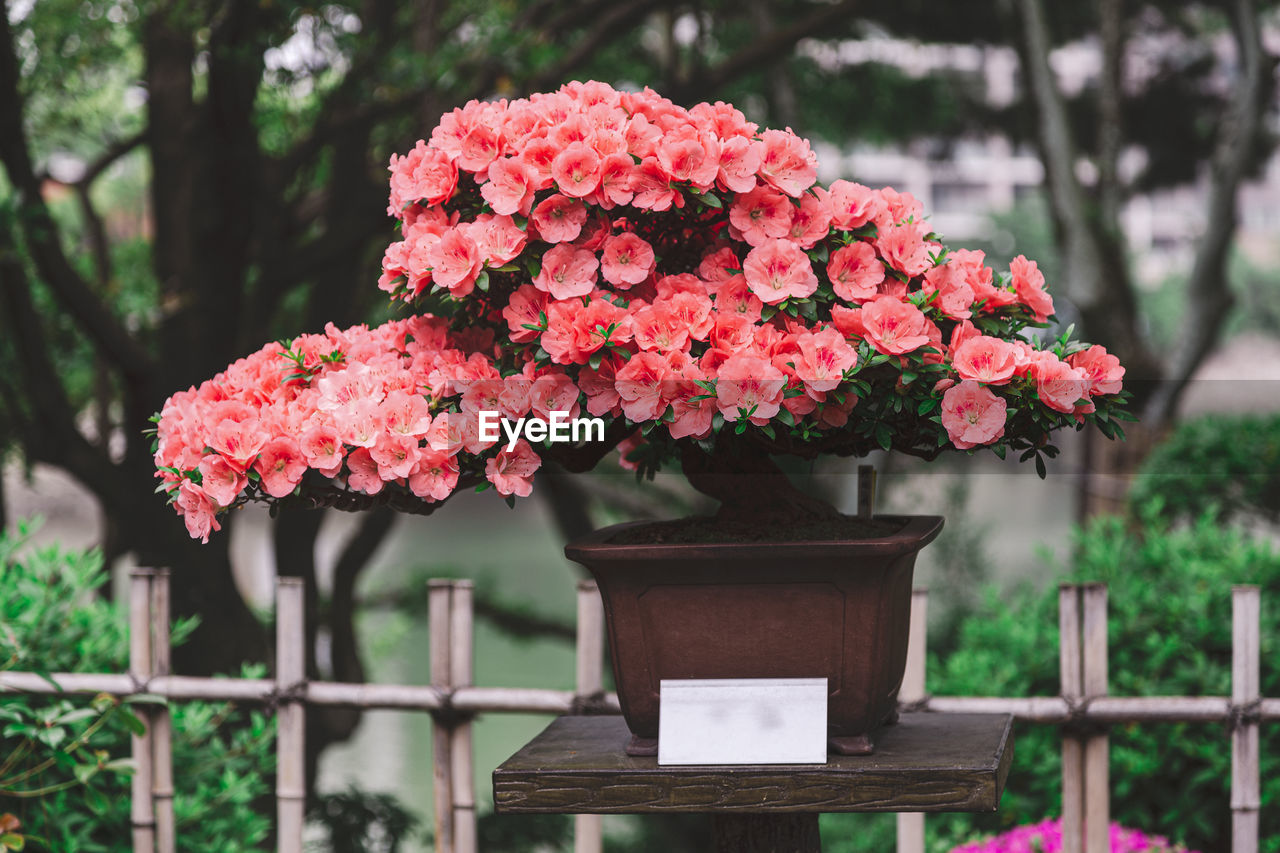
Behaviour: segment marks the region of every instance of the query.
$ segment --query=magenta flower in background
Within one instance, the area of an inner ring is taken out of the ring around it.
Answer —
[[[954,847],[950,853],[1059,853],[1062,849],[1062,823],[1060,818],[1019,827],[981,842],[973,842]],[[1174,845],[1162,836],[1148,834],[1139,830],[1126,828],[1114,823],[1110,827],[1110,850],[1114,853],[1195,853],[1180,845]]]

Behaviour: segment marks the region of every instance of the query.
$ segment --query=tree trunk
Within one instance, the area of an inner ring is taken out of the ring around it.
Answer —
[[[709,454],[695,443],[686,443],[682,457],[683,471],[694,489],[717,500],[721,505],[716,517],[721,524],[757,527],[763,525],[784,525],[837,517],[838,513],[830,504],[797,488],[763,449],[740,437],[723,433],[717,437],[714,451]]]

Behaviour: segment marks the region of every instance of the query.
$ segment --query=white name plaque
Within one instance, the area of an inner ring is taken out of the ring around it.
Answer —
[[[752,764],[825,764],[827,759],[827,678],[808,678],[804,679],[698,679],[661,681],[658,756],[659,765]]]

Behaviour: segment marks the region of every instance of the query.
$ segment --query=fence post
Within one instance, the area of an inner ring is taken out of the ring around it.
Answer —
[[[277,581],[276,608],[276,687],[279,694],[279,706],[277,712],[277,841],[279,853],[302,853],[305,815],[305,706],[296,692],[305,684],[305,589],[303,579],[294,577],[279,577]]]
[[[927,613],[928,591],[924,588],[917,588],[912,591],[909,631],[909,638],[904,676],[899,693],[899,702],[905,704],[919,702],[926,698]],[[925,853],[925,817],[922,812],[897,814],[897,853]]]
[[[1232,707],[1233,711],[1231,804],[1232,816],[1232,853],[1256,853],[1258,846],[1260,795],[1259,762],[1259,726],[1256,715],[1243,719],[1240,713],[1255,706],[1260,698],[1260,591],[1258,586],[1234,586],[1232,591],[1233,639],[1232,688]]]
[[[154,707],[152,712],[153,752],[154,768],[152,787],[156,825],[156,844],[158,853],[176,853],[176,831],[173,799],[172,720],[168,705]],[[151,601],[153,626],[153,671],[156,676],[171,675],[170,602],[170,570],[166,568],[155,569],[152,579]]]
[[[469,719],[462,719],[454,726],[451,739],[451,755],[454,837],[456,853],[476,853],[478,844],[476,819],[472,724]],[[460,580],[453,583],[450,649],[451,664],[449,669],[454,688],[472,686],[474,675],[473,584],[470,580]]]
[[[577,585],[576,692],[580,696],[588,696],[600,693],[603,689],[602,664],[604,649],[604,615],[602,602],[596,582],[592,580],[580,580]],[[574,853],[601,853],[603,846],[603,834],[602,819],[601,815],[576,815],[574,819]]]
[[[139,705],[134,707],[145,726],[144,734],[132,736],[132,754],[135,770],[131,780],[131,816],[134,853],[155,853],[155,814],[152,796],[153,778],[153,716],[148,705]],[[129,675],[138,687],[146,684],[152,676],[151,610],[152,606],[151,590],[153,573],[150,569],[136,568],[130,571],[129,618],[130,622]]]
[[[438,714],[433,717],[433,781],[435,824],[435,846],[437,853],[454,853],[454,798],[452,788],[452,727],[447,723],[448,714]],[[452,688],[451,670],[452,658],[450,643],[452,632],[452,582],[448,580],[430,580],[429,585],[429,600],[430,684],[444,692]]]
[[[1069,729],[1064,729],[1062,743],[1062,798],[1063,802],[1062,829],[1062,853],[1082,853],[1084,842],[1084,740]],[[1059,636],[1061,696],[1070,704],[1078,703],[1083,694],[1080,635],[1080,591],[1078,585],[1062,584],[1059,589]]]
[[[1109,775],[1109,736],[1104,731],[1088,735],[1084,743],[1084,765],[1085,853],[1109,853],[1110,798]],[[1083,685],[1085,697],[1090,699],[1107,695],[1108,689],[1107,586],[1101,583],[1093,583],[1083,586]]]

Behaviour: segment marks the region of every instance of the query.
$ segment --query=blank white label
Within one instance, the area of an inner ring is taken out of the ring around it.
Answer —
[[[658,759],[659,765],[752,764],[826,764],[827,678],[803,679],[731,679],[661,680]]]

